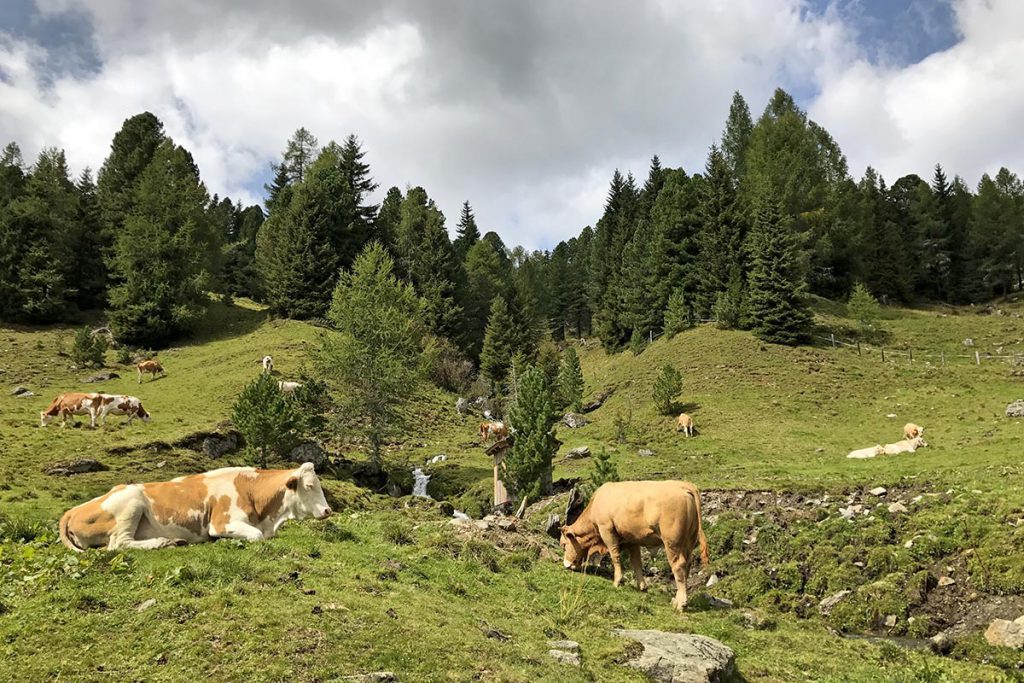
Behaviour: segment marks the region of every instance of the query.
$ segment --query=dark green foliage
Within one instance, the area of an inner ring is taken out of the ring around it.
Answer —
[[[484,336],[493,300],[496,296],[509,292],[512,265],[503,260],[489,241],[478,241],[469,248],[464,260],[465,275],[467,284],[464,299],[464,321],[467,352],[470,357],[475,358],[479,357],[483,344]]]
[[[746,264],[743,246],[747,231],[746,219],[740,205],[736,189],[737,183],[724,154],[713,146],[706,161],[704,182],[700,184],[698,212],[700,216],[701,225],[697,238],[700,256],[694,264],[695,298],[695,307],[700,317],[708,317],[721,294],[725,292],[734,279],[735,269],[739,270],[741,277]]]
[[[712,308],[712,316],[721,329],[737,329],[746,327],[748,315],[745,286],[739,265],[733,265],[730,269],[730,277],[726,289],[717,293],[715,302]]]
[[[304,181],[307,173],[317,158],[319,151],[317,138],[309,131],[303,127],[299,127],[287,143],[281,166],[285,169],[288,177],[289,183],[294,185]]]
[[[293,405],[279,389],[275,378],[265,372],[244,387],[233,407],[232,422],[242,435],[249,450],[255,456],[260,467],[266,469],[269,455],[273,453],[282,454],[296,443],[300,422],[299,417]]]
[[[542,371],[535,367],[527,367],[518,379],[515,403],[510,411],[509,420],[516,431],[512,447],[505,457],[502,478],[508,489],[521,500],[535,499],[540,495],[547,492],[551,481],[552,458],[557,449],[553,429],[557,416],[550,389]]]
[[[101,209],[96,186],[92,178],[91,170],[87,168],[80,174],[75,186],[78,196],[77,220],[69,235],[72,241],[74,257],[70,279],[76,286],[78,307],[82,309],[93,309],[101,307],[106,301],[107,271],[105,260],[109,256],[112,244],[109,234],[104,231]]]
[[[848,314],[858,321],[864,331],[871,329],[880,317],[881,310],[878,302],[868,289],[862,283],[857,283],[851,293],[848,303]]]
[[[571,411],[577,412],[581,410],[584,382],[579,357],[574,347],[569,346],[564,352],[558,374],[556,384],[558,401],[561,406]]]
[[[73,361],[78,365],[85,367],[102,367],[105,362],[105,354],[109,343],[104,335],[94,335],[89,327],[81,327],[76,330],[70,355]]]
[[[106,241],[111,243],[121,230],[127,217],[134,209],[137,199],[137,183],[161,145],[166,139],[162,122],[150,112],[145,112],[126,119],[112,140],[111,151],[98,172],[97,193],[101,209]]]
[[[611,456],[606,449],[602,448],[594,456],[592,462],[592,467],[588,475],[586,483],[584,487],[585,498],[589,500],[597,489],[604,484],[610,482],[617,482],[621,480],[616,466]]]
[[[317,360],[320,371],[334,385],[345,425],[360,432],[369,441],[371,460],[379,466],[385,439],[401,426],[402,407],[410,400],[412,392],[423,378],[422,343],[424,331],[422,326],[423,306],[411,286],[398,280],[393,273],[394,263],[382,245],[372,241],[356,259],[351,272],[343,271],[333,295],[328,318],[338,332],[337,336],[325,337]]]
[[[761,200],[750,241],[751,266],[748,301],[750,320],[756,336],[768,342],[792,345],[808,340],[811,324],[811,315],[804,300],[806,285],[801,271],[796,237],[781,215],[779,204],[773,199]]]
[[[722,139],[721,149],[726,163],[733,177],[738,179],[745,174],[745,160],[753,128],[753,123],[749,108],[741,94],[738,91],[734,93]]]
[[[539,344],[537,348],[537,354],[536,367],[541,370],[548,385],[552,390],[552,394],[555,399],[556,407],[562,407],[557,405],[557,389],[556,384],[561,364],[561,353],[557,345],[549,339],[544,339]]]
[[[260,278],[256,263],[256,251],[257,235],[266,218],[261,208],[255,205],[242,209],[239,204],[232,212],[232,226],[229,234],[234,240],[224,245],[222,259],[222,286],[226,294],[261,299]]]
[[[664,316],[664,332],[666,336],[670,338],[682,331],[688,328],[692,325],[692,316],[686,298],[684,290],[678,289],[669,298]]]
[[[267,193],[267,198],[265,201],[266,212],[271,215],[281,207],[286,206],[290,203],[291,180],[288,168],[284,163],[280,164],[272,164],[275,174],[271,184],[265,184],[264,188]]]
[[[401,190],[396,187],[390,187],[381,205],[373,227],[372,237],[387,248],[393,255],[396,253],[394,241],[395,237],[395,232],[401,220],[401,208],[403,197]]]
[[[1005,168],[1001,168],[993,181],[987,174],[982,177],[973,203],[971,219],[971,266],[975,269],[979,283],[971,292],[976,299],[985,299],[997,294],[1006,295],[1024,279],[1024,187],[1018,177]]]
[[[457,258],[461,261],[465,260],[468,252],[480,239],[480,234],[470,203],[467,201],[463,203],[462,211],[457,229],[457,237],[454,243],[454,247]]]
[[[139,177],[133,210],[115,239],[111,270],[117,284],[110,290],[110,323],[118,339],[125,343],[148,346],[158,345],[189,330],[204,312],[208,303],[207,293],[216,275],[214,269],[220,246],[206,210],[209,199],[190,153],[166,139],[158,148],[151,163]]]
[[[507,377],[515,353],[516,343],[515,329],[504,297],[500,295],[493,299],[490,310],[480,358],[480,371],[490,384],[493,392],[499,392]]]
[[[659,414],[668,415],[675,412],[675,402],[682,390],[682,377],[679,371],[670,364],[665,364],[662,369],[653,386],[652,394],[656,408]]]

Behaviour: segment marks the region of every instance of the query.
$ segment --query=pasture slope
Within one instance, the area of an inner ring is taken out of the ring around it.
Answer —
[[[159,353],[169,375],[139,386],[130,368],[116,368],[123,378],[94,386],[58,352],[61,329],[0,328],[0,385],[33,389],[32,399],[0,395],[0,680],[332,681],[363,672],[393,670],[401,681],[640,681],[640,674],[619,665],[632,646],[608,632],[615,627],[692,631],[720,639],[735,650],[740,673],[748,681],[1021,681],[1024,653],[986,646],[980,632],[991,618],[1024,614],[1024,425],[1001,415],[1007,402],[1024,396],[1021,368],[995,362],[938,367],[823,348],[790,349],[761,344],[745,333],[698,327],[633,354],[609,355],[587,344],[581,353],[588,392],[614,391],[577,431],[563,428],[555,478],[586,476],[589,461],[560,459],[574,446],[609,449],[623,478],[688,478],[705,490],[705,516],[716,583],[710,600],[691,589],[691,610],[681,615],[671,610],[669,576],[663,554],[647,562],[654,584],[648,594],[611,586],[606,566],[587,576],[563,571],[555,543],[539,532],[547,512],[559,508],[565,495],[534,506],[518,531],[458,531],[429,500],[390,497],[358,487],[342,464],[321,477],[338,514],[325,522],[288,523],[277,539],[253,545],[226,542],[151,552],[69,553],[56,541],[56,521],[63,510],[124,481],[162,479],[244,461],[241,453],[214,461],[177,443],[226,419],[235,395],[270,352],[283,378],[296,376],[321,331],[302,323],[271,321],[254,307],[216,307],[197,341]],[[454,416],[452,396],[426,391],[411,410],[409,434],[388,453],[388,467],[402,473],[441,452],[450,457],[432,469],[431,493],[479,515],[490,490],[490,463],[474,443],[474,422]],[[961,311],[894,311],[886,322],[891,345],[956,351],[968,336],[982,349],[1024,353],[1022,306],[1009,304],[1003,316]],[[102,430],[39,428],[38,413],[58,391],[78,388],[137,394],[155,417],[151,424],[126,426],[116,417]],[[660,366],[670,361],[684,373],[683,408],[695,417],[698,437],[685,441],[651,406],[650,387]],[[923,424],[930,446],[914,454],[857,462],[843,457],[849,449],[897,439],[906,420]],[[42,473],[46,465],[81,457],[98,458],[109,470],[62,478]],[[564,636],[581,643],[582,667],[557,664],[547,653],[547,640]],[[908,647],[943,629],[954,635],[955,648],[946,658]],[[822,305],[818,318],[832,327],[843,326],[842,311]],[[817,603],[841,591],[851,591],[825,616]],[[711,572],[702,567],[691,583],[702,586]],[[851,505],[863,506],[851,522],[842,517]],[[877,485],[889,489],[881,499],[866,493]],[[886,636],[891,642],[842,635]],[[897,501],[908,511],[888,512]]]

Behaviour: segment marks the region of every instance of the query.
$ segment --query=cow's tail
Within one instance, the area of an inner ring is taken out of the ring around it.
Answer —
[[[697,516],[697,524],[698,536],[700,547],[702,567],[709,567],[709,559],[707,539],[703,530],[702,523],[701,497],[699,491],[694,487],[691,492],[695,504]]]
[[[73,509],[67,511],[60,520],[59,525],[59,533],[60,539],[64,545],[73,551],[78,552],[82,552],[85,550],[74,542],[74,541],[71,537],[68,528],[70,519]]]

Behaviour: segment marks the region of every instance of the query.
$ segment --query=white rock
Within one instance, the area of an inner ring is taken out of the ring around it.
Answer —
[[[150,598],[141,603],[136,609],[137,612],[142,612],[152,607],[157,603],[156,599]]]
[[[887,494],[887,488],[879,486],[870,490],[869,493],[870,494],[877,497],[882,496]]]
[[[580,667],[580,657],[578,653],[553,649],[549,651],[550,656],[560,663]]]
[[[709,587],[716,585],[719,581],[717,574],[712,574],[706,583],[706,586]]]
[[[886,616],[885,621],[885,626],[890,629],[896,626],[897,621],[897,617],[894,613]]]
[[[947,576],[943,576],[938,579],[938,587],[945,587],[956,584],[956,580],[951,577]]]
[[[908,510],[906,506],[900,502],[896,502],[888,505],[888,511],[893,514],[900,513],[906,513]]]

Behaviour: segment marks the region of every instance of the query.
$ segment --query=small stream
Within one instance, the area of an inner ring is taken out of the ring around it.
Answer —
[[[427,492],[427,487],[431,477],[420,468],[417,467],[412,470],[412,474],[414,478],[414,482],[412,496],[427,498],[432,498]]]

